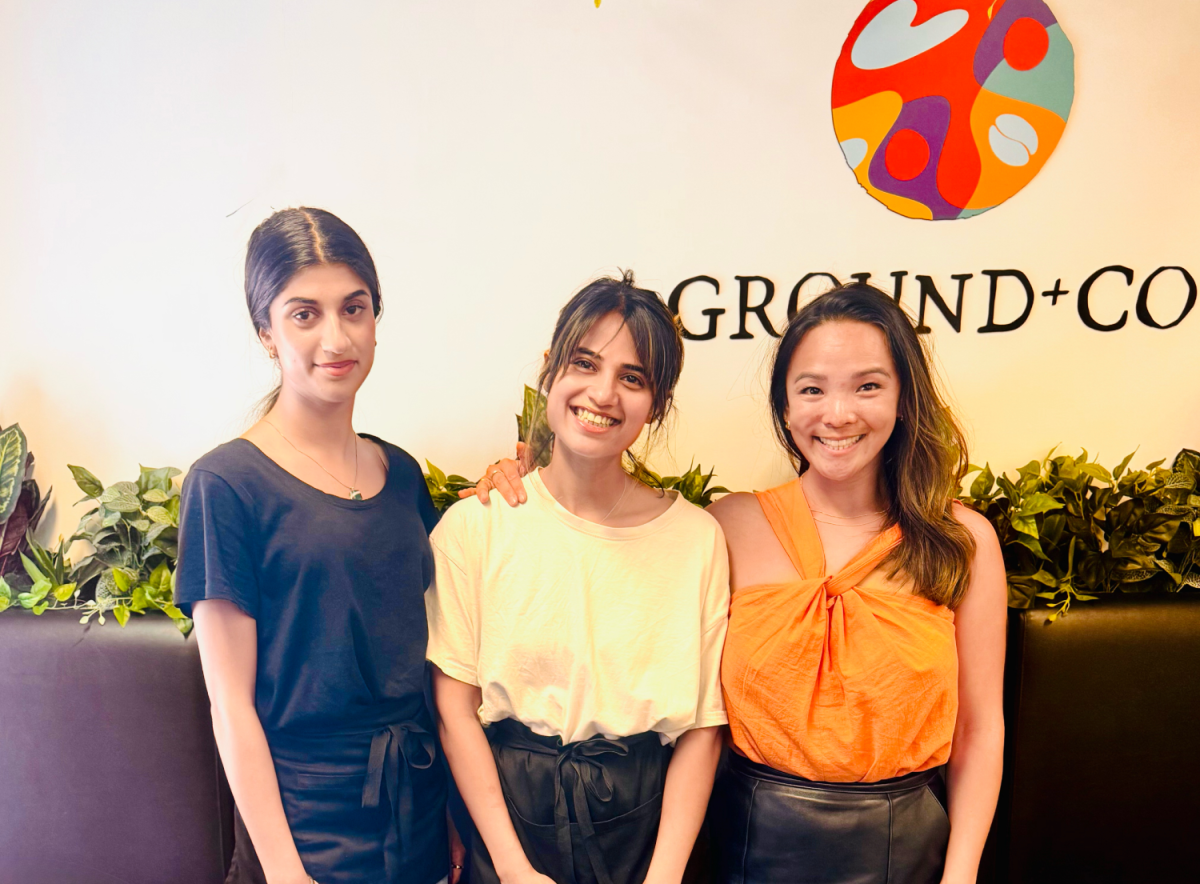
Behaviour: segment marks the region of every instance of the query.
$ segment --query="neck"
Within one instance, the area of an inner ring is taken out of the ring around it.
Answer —
[[[542,482],[558,502],[572,514],[591,521],[601,522],[611,513],[620,496],[628,490],[629,478],[621,466],[620,457],[600,459],[579,457],[557,445],[550,464],[541,471]]]
[[[804,492],[811,508],[832,516],[849,519],[879,512],[887,508],[880,491],[880,477],[878,469],[865,470],[854,476],[844,480],[831,480],[820,475],[815,469],[809,468],[803,475]]]
[[[346,451],[354,434],[352,423],[354,399],[339,403],[317,403],[292,393],[286,387],[281,391],[277,401],[265,419],[269,421],[294,444],[309,452],[326,452],[340,454]]]

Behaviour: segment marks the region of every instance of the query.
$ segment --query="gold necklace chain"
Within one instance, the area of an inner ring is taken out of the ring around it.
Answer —
[[[263,422],[271,426],[290,447],[311,461],[336,482],[346,488],[349,493],[349,499],[359,501],[363,500],[361,492],[356,488],[358,469],[358,456],[357,437],[353,434],[355,458],[355,469],[353,481],[354,485],[348,485],[340,480],[329,471],[317,460],[299,448],[287,438],[277,426],[264,417]]]

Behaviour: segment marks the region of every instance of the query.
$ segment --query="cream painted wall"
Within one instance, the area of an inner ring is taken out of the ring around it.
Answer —
[[[1109,335],[1082,327],[1071,295],[1054,308],[1042,297],[1018,333],[977,335],[986,315],[986,269],[1019,268],[1041,292],[1060,278],[1071,293],[1096,268],[1125,263],[1142,279],[1160,265],[1181,264],[1198,275],[1200,5],[1190,1],[1052,0],[1077,53],[1077,98],[1064,139],[1040,176],[1006,205],[971,220],[933,224],[892,215],[860,190],[839,151],[828,114],[830,77],[842,42],[864,2],[751,0],[536,0],[349,3],[95,3],[39,0],[0,7],[1,181],[0,424],[21,421],[38,459],[37,478],[59,501],[44,533],[70,531],[77,517],[67,463],[84,463],[108,482],[134,474],[137,463],[185,465],[239,431],[272,378],[244,313],[240,274],[245,238],[273,208],[302,204],[329,207],[357,228],[376,254],[387,304],[375,370],[361,393],[356,423],[446,467],[472,474],[511,447],[521,384],[531,378],[560,304],[592,275],[624,266],[665,294],[682,278],[709,273],[723,284],[715,302],[736,308],[736,274],[768,276],[779,286],[777,309],[804,272],[909,272],[904,304],[915,305],[914,273],[930,274],[949,297],[954,273],[969,273],[962,335],[932,315],[936,352],[972,437],[974,457],[1011,468],[1057,444],[1087,447],[1111,464],[1140,444],[1139,463],[1200,443],[1196,380],[1200,364],[1200,308],[1172,331],[1146,329],[1133,316],[1134,295],[1112,278],[1096,288],[1096,310],[1109,319],[1129,309],[1129,325]],[[762,375],[769,339],[729,340],[736,318],[726,314],[717,341],[689,343],[673,444],[652,461],[715,464],[725,485],[767,487],[785,475],[765,418]],[[1154,305],[1163,317],[1179,312],[1183,289],[1164,278]]]

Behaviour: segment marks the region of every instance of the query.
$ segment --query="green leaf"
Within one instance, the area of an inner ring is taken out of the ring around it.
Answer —
[[[970,496],[974,499],[979,500],[987,497],[995,483],[995,478],[990,468],[990,464],[986,464],[978,476],[972,483],[970,489]]]
[[[76,583],[66,583],[54,587],[52,591],[53,595],[60,602],[66,602],[74,595],[76,588]]]
[[[31,609],[33,614],[39,616],[49,607],[49,603],[44,602],[34,605]]]
[[[124,513],[137,512],[141,509],[141,502],[137,486],[133,482],[124,481],[115,483],[104,490],[98,499],[108,510]]]
[[[118,605],[111,610],[113,614],[120,626],[124,627],[128,621],[130,616],[130,611],[128,607],[124,605]]]
[[[106,513],[101,523],[101,528],[108,528],[113,526],[121,520],[122,512],[114,510]]]
[[[139,519],[130,521],[130,524],[140,532],[143,533],[147,532],[151,526],[150,521],[145,519]]]
[[[1113,471],[1112,474],[1114,480],[1119,480],[1123,473],[1124,473],[1136,451],[1136,450],[1127,455]]]
[[[31,579],[35,584],[40,581],[48,581],[48,575],[42,572],[24,553],[20,553],[20,558],[24,569]]]
[[[141,466],[137,486],[139,494],[144,494],[152,489],[156,489],[165,493],[169,493],[171,489],[171,478],[180,475],[180,471],[173,467],[151,468]]]
[[[97,477],[85,468],[74,465],[68,465],[77,485],[87,496],[84,500],[98,498],[104,491],[103,485]]]
[[[12,602],[12,589],[2,576],[0,576],[0,613],[11,606]]]
[[[193,628],[193,622],[191,618],[183,617],[174,621],[176,626],[183,636],[187,636]]]
[[[430,475],[437,488],[444,488],[447,483],[447,478],[446,474],[431,462],[427,459],[426,462]]]
[[[0,433],[0,525],[8,520],[16,508],[19,500],[25,475],[29,453],[26,439],[18,424],[14,424]]]
[[[114,584],[121,593],[128,593],[133,585],[132,581],[127,573],[119,569],[114,568],[110,571]]]
[[[153,506],[146,510],[146,515],[156,523],[175,526],[176,522],[169,511],[164,506]]]
[[[1040,492],[1033,492],[1023,500],[1018,511],[1018,517],[1028,517],[1062,508],[1063,504],[1047,494]],[[1036,533],[1036,531],[1027,533]]]
[[[150,503],[163,503],[169,499],[170,495],[158,488],[152,488],[141,495],[143,500]]]
[[[153,605],[148,594],[149,584],[145,583],[140,583],[133,591],[129,604],[132,611],[137,612],[141,612]]]

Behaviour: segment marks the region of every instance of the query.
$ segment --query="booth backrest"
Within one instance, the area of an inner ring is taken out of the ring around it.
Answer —
[[[997,881],[1043,884],[1198,880],[1195,828],[1200,821],[1200,594],[1174,596],[1123,596],[1073,604],[1067,617],[1048,625],[1046,609],[1016,613],[1010,619],[1005,786],[993,835]]]
[[[124,629],[116,624],[81,626],[76,614],[50,611],[38,618],[20,610],[0,614],[0,827],[6,845],[0,852],[0,881],[37,884],[221,884],[232,844],[231,801],[218,762],[196,640],[182,638],[171,622],[163,616],[134,617]]]

